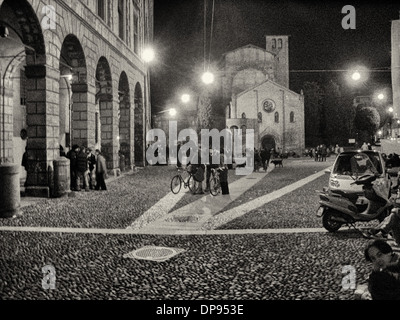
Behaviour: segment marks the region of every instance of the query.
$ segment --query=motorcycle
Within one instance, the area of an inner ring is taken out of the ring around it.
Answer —
[[[375,187],[374,182],[377,178],[377,170],[367,156],[362,154],[357,154],[351,160],[352,173],[351,176],[354,181],[350,184],[362,185],[362,195],[358,192],[347,192],[339,190],[324,188],[323,191],[319,191],[319,207],[317,210],[317,217],[322,218],[323,227],[330,232],[335,232],[344,225],[349,225],[358,230],[354,225],[357,222],[365,222],[377,219],[381,222],[389,215],[391,210],[394,206],[390,200]],[[362,159],[364,163],[368,163],[368,170],[360,170],[365,172],[369,171],[369,173],[358,176],[358,161]]]

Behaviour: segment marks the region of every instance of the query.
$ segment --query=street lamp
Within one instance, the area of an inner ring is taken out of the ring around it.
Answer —
[[[155,53],[153,49],[149,47],[147,48],[145,48],[142,53],[142,59],[147,63],[152,62],[155,58]]]
[[[361,74],[357,71],[356,71],[351,75],[353,76],[351,76],[354,81],[357,81],[361,79]]]
[[[190,100],[190,95],[188,94],[182,94],[181,99],[182,102],[184,103],[188,103]]]
[[[175,108],[170,108],[168,111],[170,116],[174,116],[178,113],[177,112]]]
[[[214,81],[214,77],[213,73],[209,72],[211,71],[207,71],[203,73],[202,78],[203,83],[208,84],[206,85],[213,83]]]

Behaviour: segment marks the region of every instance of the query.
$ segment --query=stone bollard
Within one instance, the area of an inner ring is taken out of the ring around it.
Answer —
[[[64,197],[68,196],[71,191],[70,188],[70,160],[64,157],[61,157],[53,161],[54,172],[53,175],[54,182],[54,186],[53,197]]]
[[[20,165],[12,164],[2,164],[0,167],[0,218],[10,218],[22,214],[20,207],[20,169]]]

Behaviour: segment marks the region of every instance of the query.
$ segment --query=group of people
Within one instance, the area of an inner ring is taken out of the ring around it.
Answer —
[[[107,176],[106,161],[99,149],[95,149],[95,155],[93,154],[91,149],[84,146],[73,145],[70,151],[65,155],[70,161],[71,190],[76,191],[82,191],[81,186],[82,184],[85,191],[94,190],[107,190],[105,180]]]
[[[213,169],[218,171],[220,180],[221,191],[223,195],[229,195],[228,174],[228,167],[225,160],[225,155],[217,150],[209,148],[209,164],[204,164],[200,162],[201,156],[201,149],[199,149],[198,154],[193,156],[193,157],[188,163],[191,167],[191,171],[193,174],[193,178],[195,182],[193,194],[203,194],[210,191],[210,180],[212,173]],[[219,163],[213,163],[213,158],[219,158]],[[193,158],[197,156],[198,157],[197,161],[193,161]],[[204,180],[205,180],[206,185],[205,189],[203,188]]]
[[[341,148],[337,143],[335,146],[331,145],[327,146],[326,144],[319,144],[321,145],[317,145],[317,147],[306,150],[306,155],[307,155],[312,158],[316,161],[326,161],[326,158],[332,154],[337,155],[345,150],[342,146]]]

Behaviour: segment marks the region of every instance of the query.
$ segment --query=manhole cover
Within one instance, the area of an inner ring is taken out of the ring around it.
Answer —
[[[125,258],[139,259],[146,260],[159,261],[157,262],[165,261],[180,253],[185,251],[184,249],[174,248],[162,247],[150,246],[146,246],[128,253],[123,256]]]

